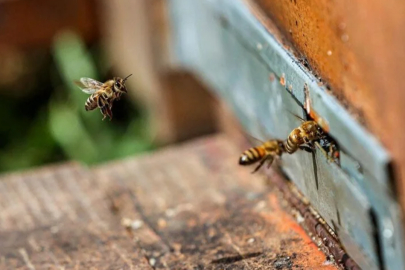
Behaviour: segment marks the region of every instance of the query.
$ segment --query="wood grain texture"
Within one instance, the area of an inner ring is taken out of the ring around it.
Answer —
[[[239,150],[227,136],[220,135],[169,148],[138,158],[132,158],[103,165],[89,170],[74,164],[45,168],[39,171],[8,175],[0,179],[0,269],[249,269],[334,269],[332,265],[324,264],[326,258],[290,215],[283,210],[279,192],[275,189],[266,187],[260,177],[251,175],[249,169],[237,167]]]

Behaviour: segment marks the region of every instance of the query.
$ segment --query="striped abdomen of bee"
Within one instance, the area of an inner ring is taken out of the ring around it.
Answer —
[[[298,148],[306,150],[305,144],[309,144],[316,140],[320,139],[325,136],[323,132],[318,124],[314,121],[304,121],[299,127],[294,129],[289,135],[285,143],[285,147],[286,151],[290,154],[294,153]]]
[[[103,116],[103,120],[108,116],[111,121],[112,117],[112,105],[115,98],[115,96],[113,92],[110,98],[107,92],[103,91],[105,92],[97,92],[93,94],[86,100],[85,107],[86,111],[93,110],[98,107],[100,109]]]
[[[285,151],[283,141],[277,140],[271,140],[266,142],[259,146],[251,148],[243,152],[239,160],[239,165],[249,165],[260,161],[259,165],[256,168],[253,173],[257,171],[263,165],[265,161],[269,161],[268,167],[270,167],[274,159],[274,157],[279,156]]]
[[[88,111],[94,110],[94,109],[98,107],[98,96],[95,92],[95,94],[93,94],[86,100],[85,105],[85,110]]]
[[[93,94],[86,100],[85,105],[86,112],[87,111],[93,110],[96,108],[102,108],[111,103],[112,103],[113,100],[108,95],[104,93],[97,92]]]

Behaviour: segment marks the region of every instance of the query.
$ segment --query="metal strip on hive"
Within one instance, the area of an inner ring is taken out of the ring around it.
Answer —
[[[365,269],[378,269],[380,263],[387,269],[405,269],[405,262],[401,212],[395,198],[388,169],[390,160],[390,156],[376,139],[354,120],[333,96],[329,95],[312,74],[307,71],[290,52],[285,49],[264,27],[241,0],[223,0],[219,1],[205,0],[189,1],[169,0],[173,39],[173,46],[178,65],[194,72],[231,106],[244,127],[252,135],[263,139],[276,138],[285,139],[291,130],[301,123],[288,112],[300,114],[308,98],[312,108],[327,124],[330,134],[339,144],[341,151],[341,162],[340,167],[328,161],[326,157],[319,148],[314,155],[302,151],[291,155],[283,156],[283,169],[323,216],[330,226],[337,226],[343,244],[353,258]]]

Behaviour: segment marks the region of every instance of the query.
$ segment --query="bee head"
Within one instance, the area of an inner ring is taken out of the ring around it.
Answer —
[[[114,89],[118,92],[127,93],[127,88],[126,90],[125,81],[133,74],[131,74],[129,75],[123,79],[119,77],[114,77]]]

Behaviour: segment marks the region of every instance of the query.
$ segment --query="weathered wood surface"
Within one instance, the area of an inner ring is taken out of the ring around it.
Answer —
[[[330,265],[324,264],[326,258],[290,215],[283,210],[281,197],[276,189],[266,186],[260,177],[250,174],[250,169],[237,167],[239,149],[223,134],[178,146],[170,147],[149,155],[110,163],[89,170],[76,164],[53,166],[20,174],[7,175],[0,179],[0,269],[230,269],[335,269]]]

